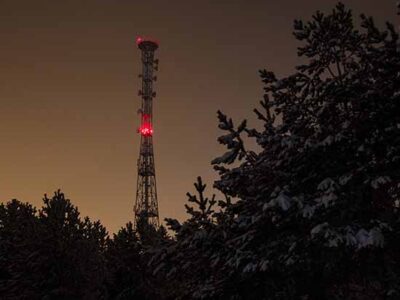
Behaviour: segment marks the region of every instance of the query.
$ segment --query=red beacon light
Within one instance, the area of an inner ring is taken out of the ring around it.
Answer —
[[[145,114],[142,117],[142,123],[138,131],[143,136],[152,136],[153,134],[152,123],[151,125],[150,116]]]
[[[143,38],[141,37],[137,37],[136,42],[137,46],[138,45],[143,41]]]
[[[153,129],[149,126],[150,127],[142,126],[141,126],[139,130],[142,136],[152,136],[153,132]]]
[[[150,38],[140,37],[140,36],[136,38],[136,44],[140,49],[141,45],[146,45],[151,47],[152,48],[157,49],[159,47],[159,43],[156,41]]]

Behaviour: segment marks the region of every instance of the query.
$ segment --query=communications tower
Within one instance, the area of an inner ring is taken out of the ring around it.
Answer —
[[[153,72],[158,71],[158,59],[154,59],[154,52],[158,47],[158,43],[150,39],[138,37],[136,41],[137,46],[141,50],[142,72],[139,76],[142,80],[142,87],[138,94],[141,96],[141,108],[139,111],[141,118],[141,124],[138,130],[141,139],[138,163],[137,186],[136,201],[134,207],[134,216],[135,220],[134,225],[137,226],[138,221],[141,220],[155,227],[159,227],[159,219],[154,159],[152,134],[153,136],[153,128],[152,124],[153,116],[152,112],[153,100],[157,94],[153,90],[153,82],[157,79]]]

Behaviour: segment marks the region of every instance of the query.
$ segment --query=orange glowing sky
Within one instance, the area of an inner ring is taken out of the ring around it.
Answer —
[[[313,11],[331,9],[336,2],[332,0],[279,1],[231,0],[140,1],[136,0],[24,0],[0,0],[0,202],[15,198],[41,207],[43,193],[51,194],[59,188],[78,206],[82,214],[101,221],[112,233],[134,217],[132,211],[136,190],[136,167],[140,137],[136,131],[140,121],[136,112],[141,103],[136,91],[141,87],[138,75],[141,69],[140,53],[135,44],[135,38],[139,35],[154,37],[161,43],[157,54],[161,64],[156,85],[157,97],[154,103],[154,129],[155,157],[160,213],[161,219],[168,216],[183,219],[185,215],[184,205],[187,191],[193,192],[192,184],[199,174],[210,187],[216,176],[209,162],[225,150],[215,141],[220,132],[217,128],[216,111],[221,109],[236,120],[248,118],[251,126],[258,124],[251,111],[262,97],[262,88],[257,71],[265,67],[282,75],[293,71],[293,66],[297,62],[296,51],[297,43],[291,35],[293,18],[308,18]],[[357,12],[375,15],[379,25],[385,20],[400,22],[396,18],[395,1],[351,0],[345,2]]]

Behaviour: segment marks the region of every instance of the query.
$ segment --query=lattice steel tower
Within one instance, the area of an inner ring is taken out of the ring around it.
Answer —
[[[142,61],[142,72],[139,76],[142,80],[142,89],[138,91],[142,99],[139,113],[141,116],[141,124],[138,131],[141,136],[140,150],[138,162],[137,189],[135,207],[134,205],[135,227],[140,219],[144,220],[149,224],[158,227],[159,223],[158,205],[157,196],[155,171],[152,134],[154,133],[152,123],[153,117],[152,113],[153,99],[157,95],[153,90],[153,83],[156,79],[154,73],[158,68],[158,60],[154,58],[154,51],[158,48],[158,44],[152,40],[141,38],[137,38],[136,42],[138,47],[141,51]]]

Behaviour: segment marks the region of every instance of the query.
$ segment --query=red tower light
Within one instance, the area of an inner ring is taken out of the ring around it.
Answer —
[[[144,114],[143,113],[142,119],[142,123],[139,129],[140,134],[143,136],[152,136],[153,132],[150,115]]]
[[[144,136],[152,136],[153,132],[153,129],[149,126],[141,126],[139,132],[140,130],[140,133]]]
[[[159,46],[158,40],[157,42],[156,40],[149,38],[140,36],[136,38],[136,45],[140,48],[141,48],[141,44],[153,45],[150,47],[154,48],[154,50],[158,48]]]

